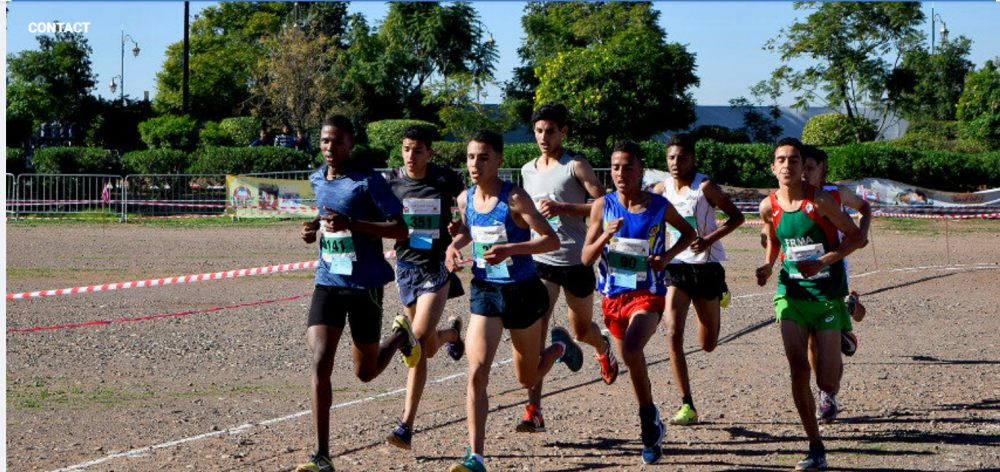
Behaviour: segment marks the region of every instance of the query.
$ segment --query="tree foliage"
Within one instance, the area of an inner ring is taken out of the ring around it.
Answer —
[[[531,109],[547,102],[561,102],[570,109],[573,138],[586,145],[608,149],[614,141],[622,139],[643,140],[665,131],[687,128],[694,120],[694,101],[687,89],[699,82],[694,74],[695,58],[683,45],[665,42],[665,34],[656,23],[660,14],[647,3],[530,3],[522,20],[527,36],[519,52],[524,66],[533,69],[538,84],[532,91]],[[522,95],[511,94],[508,86],[508,107],[520,109],[523,118],[527,88]]]
[[[429,86],[424,103],[439,107],[438,116],[440,121],[444,126],[443,132],[452,134],[457,141],[464,142],[476,131],[486,129],[502,133],[512,130],[517,126],[518,119],[505,107],[486,105],[480,102],[487,96],[481,91],[481,85],[472,74],[460,73]]]
[[[817,63],[798,71],[785,64],[773,72],[772,79],[785,85],[795,94],[795,106],[804,109],[817,102],[834,109],[844,108],[849,117],[860,116],[879,121],[879,133],[886,127],[888,114],[896,108],[887,91],[887,84],[892,72],[904,53],[920,46],[923,36],[916,28],[925,19],[918,2],[796,2],[794,8],[813,11],[804,21],[799,21],[784,29],[764,46],[771,50],[776,48],[785,62],[807,59]]]
[[[955,120],[956,105],[963,91],[966,75],[976,67],[968,58],[971,49],[972,41],[962,35],[952,41],[942,41],[933,54],[923,48],[910,49],[904,53],[902,63],[892,74],[888,83],[888,91],[890,99],[897,104],[898,109],[902,116],[911,121],[940,120]]]
[[[39,44],[38,50],[28,50],[8,55],[6,116],[8,120],[29,124],[28,129],[36,129],[40,123],[54,119],[61,119],[65,124],[74,123],[83,129],[90,121],[91,112],[97,100],[89,95],[96,83],[96,76],[92,73],[90,56],[92,49],[82,33],[65,32],[59,31],[52,36],[42,35],[35,37]],[[16,137],[25,140],[25,135]]]
[[[961,122],[961,135],[966,138],[976,139],[984,141],[994,149],[1000,149],[1000,64],[990,61],[985,64],[982,68],[968,75],[964,86],[964,90],[958,102],[956,115]]]

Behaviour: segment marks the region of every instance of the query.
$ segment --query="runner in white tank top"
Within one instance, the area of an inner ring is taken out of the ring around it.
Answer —
[[[720,262],[727,258],[720,240],[745,222],[742,214],[719,187],[704,175],[696,172],[693,140],[686,134],[672,136],[667,143],[667,163],[671,176],[655,186],[653,192],[664,195],[677,210],[696,231],[698,237],[694,243],[673,259],[666,269],[666,281],[668,288],[666,299],[668,336],[671,362],[678,388],[682,397],[680,409],[670,422],[677,425],[688,425],[698,422],[698,415],[693,402],[685,354],[683,337],[689,306],[693,303],[698,320],[699,341],[704,352],[712,352],[717,345],[720,329],[720,310],[723,297],[728,296],[728,288],[725,281],[725,272]],[[716,208],[726,213],[728,219],[720,228],[715,219]],[[671,243],[677,239],[677,231],[670,227]]]
[[[602,198],[607,192],[585,159],[573,155],[562,146],[562,141],[568,131],[568,110],[562,104],[545,104],[533,113],[532,120],[535,138],[542,155],[521,167],[523,187],[555,230],[560,240],[560,250],[534,256],[537,275],[541,278],[549,293],[549,308],[543,319],[543,334],[547,328],[560,292],[564,293],[567,306],[569,323],[575,339],[594,348],[596,358],[601,367],[602,379],[608,384],[614,383],[618,373],[618,364],[609,339],[601,333],[600,327],[593,321],[593,296],[597,283],[592,265],[582,264],[581,255],[587,230],[586,217],[590,215],[593,203],[587,200]],[[541,412],[542,382],[528,390],[528,401],[523,419],[515,428],[520,432],[543,432],[545,428]]]

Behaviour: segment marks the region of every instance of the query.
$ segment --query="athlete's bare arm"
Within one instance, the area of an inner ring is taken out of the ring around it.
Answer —
[[[697,234],[687,221],[680,215],[672,204],[668,201],[664,212],[664,221],[678,230],[681,234],[681,238],[671,247],[665,253],[649,255],[649,261],[653,270],[658,272],[664,270],[667,264],[697,239]]]
[[[553,228],[535,207],[531,197],[520,187],[512,186],[508,194],[508,206],[510,210],[511,217],[516,223],[523,221],[540,236],[525,242],[495,245],[483,254],[484,261],[492,265],[499,264],[512,255],[528,255],[545,253],[557,250],[560,246],[560,242]]]
[[[573,169],[576,180],[581,184],[590,196],[596,200],[604,196],[607,192],[597,177],[591,165],[585,160],[578,158],[572,161]],[[539,210],[542,215],[547,218],[561,215],[590,216],[593,202],[583,203],[555,202],[546,198],[539,202]]]
[[[459,264],[462,259],[460,250],[472,242],[471,235],[469,231],[465,217],[465,212],[468,190],[464,190],[458,197],[457,202],[460,214],[460,221],[457,223],[459,227],[451,243],[446,250],[445,264],[449,271],[456,272],[462,269]]]
[[[584,265],[592,265],[600,256],[605,245],[613,238],[615,233],[620,229],[624,221],[620,218],[608,222],[607,228],[604,228],[603,216],[604,208],[604,198],[599,198],[593,203],[589,221],[588,230],[582,250],[582,261]]]
[[[732,202],[717,184],[705,178],[701,185],[701,190],[712,205],[725,213],[728,217],[725,223],[710,234],[697,238],[695,242],[691,245],[691,249],[694,253],[699,254],[709,249],[713,244],[732,232],[744,223],[745,219],[742,213]]]
[[[861,215],[859,226],[862,236],[862,248],[867,246],[869,230],[872,216],[872,210],[870,204],[846,187],[839,187],[839,193],[842,204],[859,212]]]
[[[844,236],[839,246],[834,250],[825,254],[817,259],[797,262],[796,267],[804,278],[812,277],[824,268],[842,259],[861,246],[862,240],[861,232],[848,215],[842,211],[838,202],[826,192],[816,189],[814,199],[820,215],[830,221]]]
[[[346,216],[324,206],[324,210],[328,213],[320,217],[322,224],[326,225],[328,231],[337,232],[348,230],[355,232],[367,234],[387,239],[393,239],[399,241],[409,238],[409,230],[402,216],[402,212],[391,217],[386,222],[373,222],[349,218]]]
[[[758,285],[764,286],[772,273],[774,264],[780,253],[780,242],[777,237],[775,228],[773,223],[771,202],[769,198],[765,198],[760,204],[759,209],[759,213],[764,223],[762,234],[766,242],[765,251],[765,264],[761,266],[756,270],[756,274]]]
[[[665,182],[662,181],[654,185],[653,189],[649,190],[653,193],[660,195],[664,195],[665,191]]]

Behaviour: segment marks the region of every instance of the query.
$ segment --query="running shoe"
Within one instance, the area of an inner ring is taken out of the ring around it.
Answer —
[[[472,456],[471,447],[467,449],[467,454],[460,462],[453,464],[449,470],[449,472],[486,472],[485,465]]]
[[[677,425],[690,425],[698,422],[698,415],[696,410],[690,405],[684,404],[673,418],[669,420],[670,424]]]
[[[655,422],[648,425],[642,425],[642,440],[644,447],[641,454],[644,464],[654,464],[662,458],[663,454],[661,443],[665,436],[666,428],[665,424],[660,420],[658,411],[655,411]]]
[[[731,301],[731,293],[727,290],[721,295],[720,306],[722,308],[726,308],[730,305]]]
[[[858,293],[852,290],[849,294],[848,298],[846,302],[849,314],[855,322],[861,322],[866,314],[866,310],[864,306],[860,301],[860,297]]]
[[[298,465],[295,471],[298,472],[335,472],[335,469],[330,460],[327,456],[321,455],[317,452],[312,455],[309,462]]]
[[[825,469],[827,466],[826,456],[825,451],[819,450],[811,450],[806,457],[806,458],[798,462],[795,471],[817,471],[820,469]]]
[[[601,377],[608,386],[614,383],[619,373],[619,368],[610,339],[607,335],[602,335],[603,339],[608,346],[603,355],[595,353],[594,356],[601,368]]]
[[[576,343],[571,338],[568,332],[564,329],[560,327],[555,327],[551,333],[551,339],[553,343],[560,342],[564,344],[566,348],[564,353],[558,361],[564,363],[571,371],[576,372],[581,369],[583,362],[583,356],[582,351]]]
[[[819,421],[829,423],[833,421],[839,412],[839,408],[835,397],[836,393],[831,394],[824,391],[820,390],[819,397],[819,401],[817,405],[816,418]]]
[[[457,339],[453,342],[449,342],[445,343],[445,347],[448,354],[455,361],[460,360],[464,354],[465,350],[465,344],[461,337],[462,331],[462,320],[460,317],[452,315],[449,319],[449,328],[455,330],[457,334]]]
[[[517,432],[538,433],[545,432],[546,430],[544,419],[540,410],[531,405],[526,405],[523,419],[515,428]]]
[[[411,449],[412,429],[404,423],[400,421],[397,427],[386,439],[387,443],[402,449],[407,450]]]
[[[409,319],[403,315],[398,315],[395,319],[392,325],[393,331],[401,330],[405,336],[403,344],[400,348],[400,352],[407,367],[412,368],[416,366],[420,360],[421,352],[420,345],[413,332]]]
[[[848,331],[842,331],[842,337],[841,350],[843,354],[850,357],[854,355],[856,351],[858,344],[858,340],[856,336],[852,332]]]

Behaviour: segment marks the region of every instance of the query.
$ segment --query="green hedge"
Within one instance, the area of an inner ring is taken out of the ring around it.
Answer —
[[[199,129],[196,121],[190,117],[184,116],[163,115],[138,124],[138,128],[143,142],[151,149],[176,149],[190,152],[196,148],[199,136]]]
[[[108,150],[99,148],[77,147],[49,147],[36,150],[31,161],[36,173],[43,174],[95,174],[118,173],[118,166],[110,157]]]
[[[16,148],[6,148],[6,172],[12,174],[18,174],[23,173],[26,169],[26,157],[22,149]]]
[[[869,120],[859,117],[850,118],[846,115],[838,113],[828,113],[815,116],[809,119],[804,127],[801,139],[803,143],[819,146],[833,146],[857,143],[859,135],[862,142],[866,142],[874,140],[876,136],[876,129],[873,123]]]
[[[188,166],[188,154],[180,150],[162,149],[149,150],[129,152],[122,156],[121,163],[123,173],[128,174],[175,174],[184,173]]]
[[[960,128],[960,121],[931,120],[914,121],[909,123],[904,136],[918,135],[936,138],[940,140],[950,140],[955,139],[959,136]]]
[[[231,147],[240,145],[241,143],[235,142],[229,132],[218,123],[214,122],[206,122],[199,133],[199,138],[198,145],[202,147],[217,146]]]
[[[204,147],[189,156],[191,164],[187,172],[197,174],[237,174],[305,170],[313,169],[314,156],[288,148],[279,147]]]
[[[256,140],[259,136],[259,131],[263,126],[262,122],[258,119],[254,117],[233,117],[224,119],[219,122],[219,127],[228,134],[233,146],[248,146]]]
[[[402,136],[406,129],[411,126],[416,125],[426,126],[435,132],[438,136],[442,135],[440,127],[432,123],[418,120],[383,120],[370,123],[367,128],[368,140],[373,147],[390,151],[401,146]]]
[[[903,148],[907,148],[919,151],[942,151],[972,154],[983,153],[989,151],[989,147],[983,142],[978,140],[961,138],[944,138],[929,134],[911,134],[908,129],[906,134],[902,137],[889,141],[892,146]]]
[[[746,134],[740,131],[717,125],[702,125],[692,130],[689,134],[694,141],[711,140],[721,143],[728,144],[748,144],[752,141]]]

